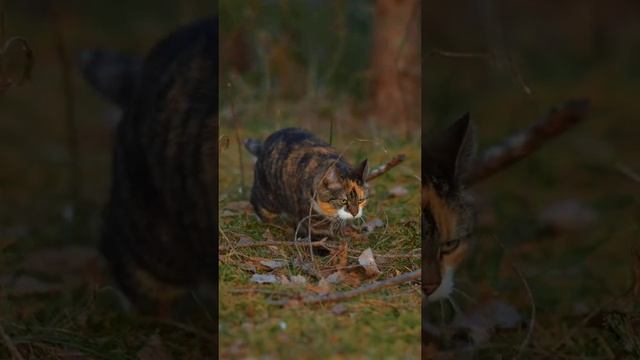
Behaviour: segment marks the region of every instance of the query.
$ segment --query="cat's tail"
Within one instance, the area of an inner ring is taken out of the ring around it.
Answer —
[[[262,142],[258,140],[249,138],[243,141],[246,149],[251,153],[256,156],[259,156],[262,150]]]

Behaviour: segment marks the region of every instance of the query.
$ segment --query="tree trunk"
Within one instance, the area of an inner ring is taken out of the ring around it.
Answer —
[[[377,0],[375,10],[372,61],[372,75],[371,90],[373,103],[371,116],[377,120],[378,124],[386,130],[391,129],[399,134],[404,134],[408,137],[420,129],[421,109],[421,34],[420,30],[421,18],[421,0]]]

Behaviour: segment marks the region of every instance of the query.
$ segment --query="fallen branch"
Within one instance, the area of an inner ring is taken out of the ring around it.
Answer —
[[[335,302],[347,300],[367,293],[377,291],[383,288],[398,285],[419,279],[421,278],[421,270],[416,270],[411,272],[402,274],[391,278],[375,282],[347,291],[330,293],[322,295],[318,295],[308,296],[297,299],[293,299],[273,301],[267,302],[272,305],[287,305],[299,302],[303,304],[313,304]]]
[[[510,136],[502,142],[489,148],[482,153],[466,177],[466,183],[470,185],[476,184],[517,161],[527,156],[536,150],[545,142],[563,133],[584,119],[589,106],[589,101],[585,99],[567,101],[558,108],[551,110],[548,115],[527,128]]]
[[[375,169],[370,172],[366,179],[367,183],[368,182],[380,176],[396,166],[406,159],[404,154],[400,154],[395,156],[391,160]]]
[[[221,246],[217,249],[220,251],[227,251],[232,249],[241,248],[253,247],[270,246],[291,246],[302,245],[315,247],[319,247],[324,246],[325,242],[326,242],[327,238],[322,238],[324,239],[318,241],[298,243],[290,241],[270,241],[256,242],[244,244],[239,244],[232,246]]]

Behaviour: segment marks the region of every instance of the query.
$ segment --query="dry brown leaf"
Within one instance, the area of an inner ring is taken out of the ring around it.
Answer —
[[[355,288],[360,286],[362,281],[361,279],[361,275],[356,271],[351,271],[349,272],[345,272],[344,275],[343,282],[348,285]]]
[[[238,245],[248,245],[254,243],[254,240],[246,236],[241,236],[238,241],[237,244]]]
[[[366,275],[370,277],[376,276],[382,274],[378,267],[375,261],[371,248],[368,248],[362,252],[358,259],[359,263],[365,270]]]
[[[266,241],[275,241],[275,239],[269,229],[266,229],[264,233],[263,234],[263,239]]]
[[[326,279],[323,278],[319,280],[317,285],[313,285],[311,284],[307,285],[307,288],[311,291],[317,293],[317,294],[322,295],[329,293],[331,289],[331,285],[329,283]]]

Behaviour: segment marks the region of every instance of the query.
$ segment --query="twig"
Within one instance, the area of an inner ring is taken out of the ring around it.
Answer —
[[[584,119],[589,106],[589,101],[584,99],[565,102],[557,109],[551,110],[549,114],[524,130],[510,136],[502,142],[489,148],[482,153],[466,177],[466,183],[472,185],[481,181],[532,153],[548,140],[561,134]]]
[[[304,304],[313,304],[335,302],[347,300],[367,293],[376,291],[383,288],[401,284],[420,279],[421,275],[421,270],[416,270],[411,272],[402,274],[391,278],[371,283],[348,291],[331,293],[322,295],[316,295],[303,297],[299,299],[290,299],[286,300],[270,301],[269,304],[276,305],[286,305],[295,303],[299,301]]]
[[[239,244],[232,246],[221,246],[217,249],[220,251],[227,251],[232,249],[241,248],[253,247],[272,246],[294,246],[298,245],[294,242],[288,241],[264,241],[262,242],[256,242],[245,244]],[[319,247],[324,246],[325,242],[326,242],[327,238],[317,241],[309,242],[305,242],[302,244],[306,246]]]
[[[395,156],[388,162],[371,171],[365,180],[368,182],[382,175],[401,163],[405,158],[405,154],[400,154]]]
[[[81,194],[81,189],[80,155],[78,139],[78,128],[75,116],[75,98],[73,90],[73,76],[67,49],[63,33],[63,21],[60,17],[60,13],[56,5],[52,5],[51,12],[54,24],[54,34],[58,59],[62,75],[62,94],[64,98],[64,114],[67,124],[67,145],[70,158],[69,163],[69,173],[70,177],[69,186],[69,191],[71,199],[72,217],[69,219],[75,234],[76,229],[74,216],[79,204],[79,194]]]
[[[519,269],[514,265],[516,264],[512,263],[510,265],[513,271],[517,274],[526,290],[528,295],[531,306],[531,317],[528,330],[525,338],[521,344],[516,355],[513,359],[518,359],[524,351],[524,350],[530,342],[533,331],[535,326],[536,314],[536,307],[535,302],[532,291],[527,281]]]
[[[634,181],[640,183],[640,175],[631,168],[628,166],[622,163],[617,163],[616,165],[617,171],[618,169],[621,173],[629,178]]]
[[[24,359],[13,343],[10,338],[6,333],[1,323],[0,325],[0,336],[11,354],[13,360],[24,360]]]
[[[245,185],[244,167],[243,162],[242,147],[243,147],[240,134],[239,123],[235,109],[234,101],[232,98],[231,103],[231,112],[233,125],[237,144],[238,150],[238,154],[240,170],[240,193],[244,193]]]

